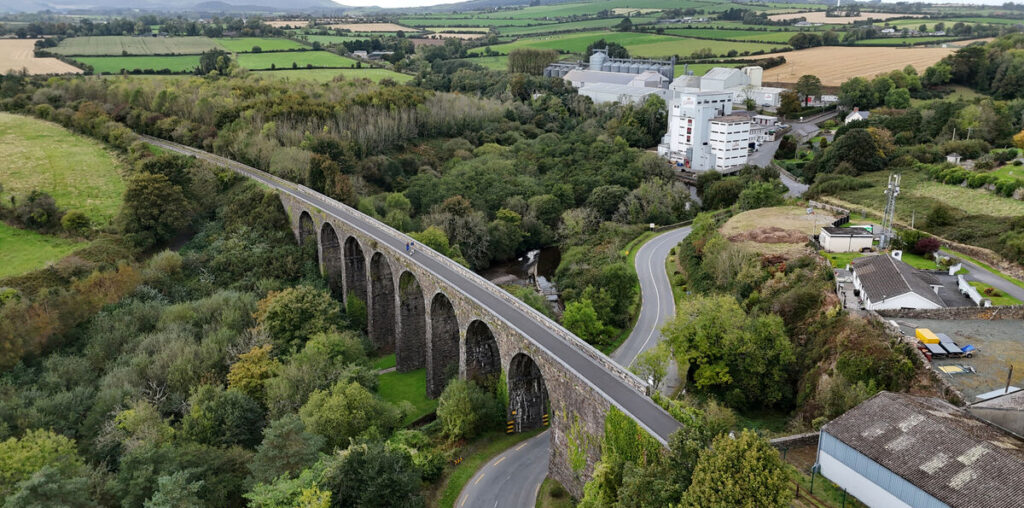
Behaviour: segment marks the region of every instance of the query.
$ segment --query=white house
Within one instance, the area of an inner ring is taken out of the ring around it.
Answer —
[[[870,111],[860,111],[858,107],[854,107],[853,111],[845,117],[844,124],[848,124],[854,121],[863,120],[867,120],[870,115]]]
[[[854,287],[858,291],[866,309],[874,310],[891,309],[933,309],[944,308],[945,305],[937,293],[937,288],[925,280],[922,273],[899,259],[894,255],[874,255],[854,259],[851,263]],[[894,254],[901,254],[897,250]]]
[[[819,438],[816,466],[821,474],[871,508],[935,507],[1019,508],[1024,503],[1024,442],[985,419],[940,399],[882,391],[822,427]],[[1013,415],[1003,415],[1020,420],[1024,415],[1018,403]]]
[[[819,242],[826,252],[859,252],[872,246],[873,234],[862,228],[858,227],[849,227],[845,228],[837,227],[823,227],[819,235]]]

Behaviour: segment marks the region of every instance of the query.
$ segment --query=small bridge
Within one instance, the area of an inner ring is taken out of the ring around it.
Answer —
[[[426,368],[427,396],[437,397],[451,378],[484,379],[505,376],[509,395],[508,418],[516,432],[541,427],[549,418],[552,440],[549,473],[578,497],[599,456],[605,414],[614,405],[664,444],[680,424],[646,395],[646,383],[547,317],[465,267],[420,244],[411,255],[404,248],[412,238],[352,208],[312,190],[242,164],[180,144],[146,136],[140,138],[150,144],[232,170],[278,191],[299,243],[316,242],[320,264],[332,292],[342,300],[353,294],[367,303],[369,336],[380,350],[395,353],[400,372]],[[571,446],[587,453],[586,465],[578,471],[571,468],[568,454]]]

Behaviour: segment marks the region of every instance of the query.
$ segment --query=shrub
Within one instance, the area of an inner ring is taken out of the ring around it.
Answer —
[[[88,216],[79,211],[69,211],[61,219],[61,225],[64,230],[70,234],[81,236],[83,236],[88,233],[91,226],[91,222]]]

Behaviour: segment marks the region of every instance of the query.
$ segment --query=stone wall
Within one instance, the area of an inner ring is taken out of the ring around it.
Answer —
[[[916,345],[917,341],[916,337],[905,335],[900,328],[891,322],[889,318],[883,317],[879,311],[867,310],[867,314],[870,318],[882,323],[887,333],[892,337],[898,339],[912,347],[919,364],[923,365],[927,369],[931,379],[940,389],[940,395],[946,400],[953,404],[963,406],[966,399],[961,391],[951,384],[950,377],[939,372]],[[978,309],[976,308],[961,308],[965,309]]]
[[[896,319],[902,318],[909,319],[967,320],[1024,320],[1024,305],[1017,305],[1013,306],[987,307],[960,307],[936,309],[904,309],[882,310],[875,311],[882,317]]]
[[[793,435],[772,439],[769,441],[772,446],[780,450],[800,447],[817,446],[819,438],[819,432],[810,432]]]

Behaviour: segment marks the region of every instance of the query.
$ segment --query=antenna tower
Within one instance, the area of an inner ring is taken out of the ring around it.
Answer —
[[[882,223],[882,231],[879,245],[880,249],[888,248],[894,235],[893,231],[895,214],[896,199],[900,192],[900,174],[890,174],[887,188],[885,192],[887,198],[887,202]]]

